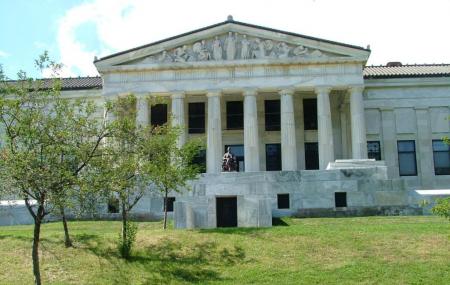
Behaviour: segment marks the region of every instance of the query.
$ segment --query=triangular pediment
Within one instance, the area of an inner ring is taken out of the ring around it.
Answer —
[[[191,62],[196,63],[219,62],[230,63],[237,61],[253,61],[260,60],[285,62],[292,60],[315,60],[326,61],[336,59],[354,59],[365,62],[370,54],[369,50],[363,48],[310,37],[234,21],[227,21],[221,23],[134,49],[109,56],[96,61],[96,65],[99,70],[106,67],[119,66],[154,65],[160,66],[171,65],[178,65]]]

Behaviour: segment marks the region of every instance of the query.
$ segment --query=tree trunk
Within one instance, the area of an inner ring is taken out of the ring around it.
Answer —
[[[44,207],[40,204],[34,220],[34,232],[33,236],[32,253],[33,268],[33,272],[35,279],[35,284],[37,285],[41,285],[40,265],[39,262],[39,250],[40,234],[41,224],[44,214]]]
[[[125,244],[127,240],[127,213],[126,209],[125,202],[122,201],[122,243]]]
[[[65,246],[68,247],[72,247],[72,242],[70,238],[67,222],[66,216],[65,215],[65,211],[63,206],[60,207],[60,212],[62,217],[62,221],[64,229],[65,239]]]
[[[165,230],[167,227],[167,209],[168,195],[168,191],[169,190],[165,189],[164,206],[164,216],[163,229]]]

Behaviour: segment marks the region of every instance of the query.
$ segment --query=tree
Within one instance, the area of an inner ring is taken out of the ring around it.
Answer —
[[[136,97],[130,94],[115,101],[107,102],[112,111],[108,123],[111,130],[111,134],[107,139],[107,143],[102,149],[102,156],[94,160],[95,170],[99,175],[94,176],[98,178],[93,184],[103,186],[104,194],[107,198],[117,198],[119,202],[122,220],[122,225],[121,236],[119,244],[119,250],[123,258],[128,258],[130,254],[136,232],[135,226],[129,223],[129,213],[144,195],[146,190],[146,177],[140,175],[140,171],[142,167],[146,162],[141,154],[142,147],[148,137],[143,135],[149,131],[149,127],[136,124]]]
[[[68,100],[61,96],[61,81],[56,78],[47,80],[35,80],[28,78],[24,72],[19,72],[17,81],[9,81],[0,70],[0,124],[4,132],[3,138],[4,142],[0,147],[2,173],[7,175],[11,193],[24,200],[27,209],[34,221],[32,252],[33,273],[35,278],[35,284],[41,284],[41,279],[39,261],[39,248],[41,225],[47,215],[52,212],[61,212],[65,205],[63,201],[67,196],[68,189],[74,189],[79,182],[80,175],[96,155],[104,139],[108,134],[108,128],[96,117],[97,109],[93,101],[81,100]],[[37,68],[50,68],[57,71],[60,66],[49,60],[47,52],[36,61]],[[50,87],[44,84],[51,82]],[[2,175],[0,184],[5,178]]]
[[[156,190],[162,193],[164,197],[164,214],[163,229],[167,229],[167,211],[168,195],[170,191],[180,192],[184,189],[188,189],[188,181],[194,179],[199,174],[201,167],[193,162],[194,159],[204,147],[202,140],[198,139],[194,139],[189,141],[180,148],[176,145],[180,133],[180,129],[175,127],[167,127],[158,131],[158,135],[154,136],[150,143],[151,147],[147,150],[156,149],[160,150],[157,154],[150,152],[144,153],[153,163],[149,163],[143,171],[149,178]]]

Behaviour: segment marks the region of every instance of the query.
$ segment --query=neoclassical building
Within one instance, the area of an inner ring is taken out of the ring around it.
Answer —
[[[444,189],[450,182],[450,148],[440,140],[450,132],[449,112],[450,102],[450,64],[404,65],[398,62],[391,62],[384,66],[366,66],[370,49],[239,22],[229,17],[227,21],[98,59],[94,63],[101,77],[68,78],[63,80],[64,95],[71,97],[88,96],[101,101],[114,99],[124,94],[133,93],[138,97],[137,119],[140,124],[162,124],[172,118],[171,123],[185,127],[178,144],[202,135],[207,138],[206,150],[198,156],[198,162],[205,165],[205,173],[197,180],[192,182],[191,191],[170,197],[176,227],[257,226],[271,226],[272,218],[286,215],[319,216],[385,214],[417,214],[424,210],[417,205],[428,195],[420,195],[416,190]],[[158,216],[162,211],[162,198],[150,192],[140,203],[137,212]],[[222,172],[222,157],[228,146],[237,158],[238,172]],[[168,99],[168,104],[149,105],[148,96],[162,96]]]

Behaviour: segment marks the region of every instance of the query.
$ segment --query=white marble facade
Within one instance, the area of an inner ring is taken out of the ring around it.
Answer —
[[[237,22],[231,20],[189,33],[97,60],[95,64],[103,79],[102,95],[106,101],[131,92],[139,97],[137,121],[148,124],[152,115],[145,97],[162,96],[169,98],[169,107],[172,123],[188,128],[188,103],[204,101],[206,122],[204,134],[190,134],[186,131],[180,136],[179,145],[194,136],[206,136],[206,174],[193,185],[194,191],[187,195],[178,197],[175,206],[175,223],[180,227],[215,227],[215,198],[223,196],[237,196],[239,226],[266,226],[271,223],[265,213],[276,216],[320,209],[336,209],[332,202],[335,192],[348,192],[349,207],[416,207],[418,199],[411,191],[418,189],[432,189],[445,187],[450,181],[450,175],[434,175],[432,140],[449,134],[450,80],[446,77],[381,79],[363,79],[363,69],[370,55],[370,50]],[[244,145],[245,173],[221,174],[222,157],[225,145]],[[414,140],[418,175],[400,176],[397,144],[398,140]],[[264,100],[280,100],[280,129],[276,131],[265,131]],[[230,131],[227,126],[226,105],[228,101],[243,101],[243,129]],[[281,170],[279,174],[266,172],[266,144],[281,144]],[[306,130],[304,119],[304,99],[317,99],[317,128]],[[306,165],[305,145],[309,143],[318,143],[319,170],[304,172]],[[366,170],[342,169],[326,170],[329,165],[332,169],[338,159],[352,159],[364,162]],[[367,141],[379,141],[381,158],[386,166],[365,160],[368,156]],[[278,211],[275,206],[277,193],[291,193],[290,211]],[[155,212],[154,201],[140,209]],[[383,175],[373,175],[381,170]]]

